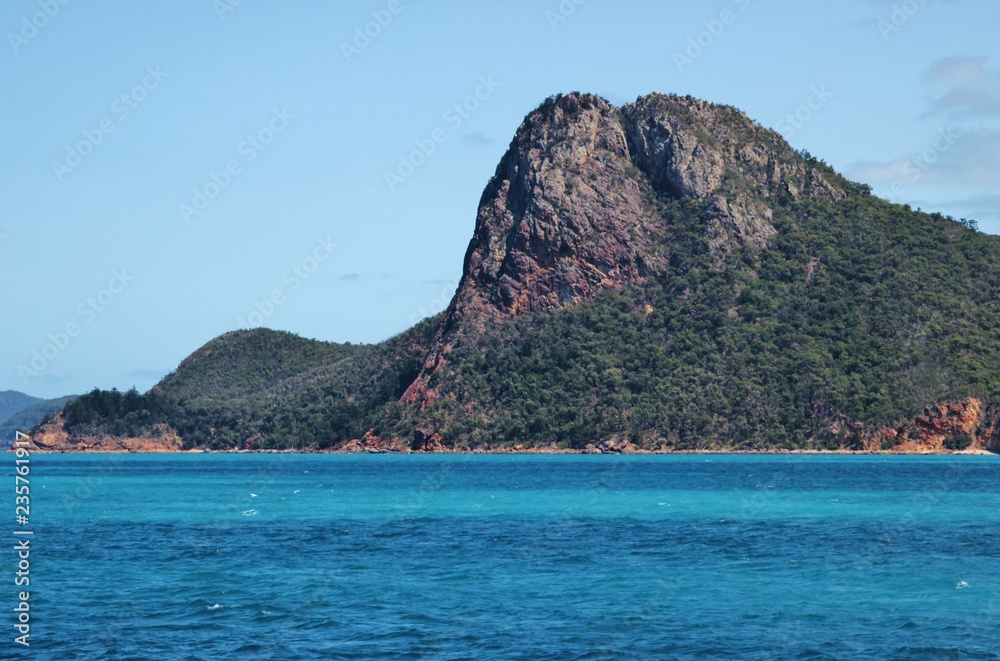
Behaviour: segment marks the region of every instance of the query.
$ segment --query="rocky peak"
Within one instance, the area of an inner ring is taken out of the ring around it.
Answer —
[[[773,205],[807,196],[840,199],[847,193],[828,180],[798,154],[775,132],[762,128],[737,109],[690,98],[652,94],[624,107],[621,112],[632,160],[649,178],[657,189],[704,202],[705,230],[712,252],[720,253],[737,246],[763,248],[776,232],[771,222]]]
[[[556,307],[589,297],[604,287],[627,283],[642,277],[646,271],[641,246],[633,245],[632,232],[641,225],[644,213],[639,183],[625,175],[631,159],[619,112],[597,96],[573,95],[546,103],[525,120],[483,194],[478,211],[475,232],[467,252],[462,287],[463,303],[481,302],[502,313]]]
[[[653,94],[617,109],[598,96],[575,93],[550,99],[526,117],[481,198],[474,235],[465,258],[465,273],[458,301],[462,305],[482,303],[500,313],[552,308],[587,299],[603,288],[626,285],[642,278],[657,264],[650,246],[657,241],[657,218],[646,202],[651,195],[687,198],[701,202],[706,236],[713,251],[723,252],[739,247],[762,248],[775,233],[771,220],[773,205],[808,195],[837,199],[847,194],[817,168],[794,152],[778,134],[758,126],[738,110],[693,99]]]
[[[733,107],[709,103],[694,98],[651,94],[623,107],[621,113],[633,161],[659,186],[690,198],[709,199],[716,195],[762,198],[773,203],[810,195],[834,199],[843,198],[846,193],[827,179],[805,159],[795,153],[779,134],[758,125],[743,113]]]
[[[655,200],[686,198],[700,205],[707,245],[718,257],[732,250],[760,250],[776,232],[771,222],[773,206],[808,195],[837,199],[847,195],[830,173],[795,153],[777,133],[760,127],[736,109],[692,99],[653,94],[618,109],[596,95],[574,93],[552,97],[525,118],[481,197],[474,234],[466,254],[462,280],[422,373],[403,397],[407,402],[422,398],[428,375],[444,365],[452,331],[465,321],[481,325],[485,320],[528,311],[545,310],[589,300],[604,289],[626,287],[663,268],[664,222],[655,207]]]

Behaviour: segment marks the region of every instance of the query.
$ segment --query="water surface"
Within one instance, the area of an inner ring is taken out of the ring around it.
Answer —
[[[32,457],[32,657],[59,659],[382,659],[623,659],[627,658],[996,659],[1000,609],[1000,459],[993,457],[751,456],[539,456],[93,455]],[[13,606],[14,552],[0,557],[5,602]],[[5,625],[0,657],[17,657],[12,627]],[[1,500],[13,524],[13,497],[8,488]]]

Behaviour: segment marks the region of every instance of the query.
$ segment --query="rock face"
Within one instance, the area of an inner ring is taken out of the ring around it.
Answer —
[[[637,452],[637,448],[628,440],[604,440],[594,444],[588,444],[581,453],[585,454],[632,454]]]
[[[445,367],[456,329],[464,324],[481,325],[490,319],[527,311],[548,310],[593,299],[599,291],[638,283],[670,257],[670,249],[655,203],[656,198],[688,199],[700,206],[706,237],[713,252],[762,249],[774,234],[771,204],[807,196],[842,199],[847,193],[792,150],[778,134],[758,126],[738,110],[693,99],[654,94],[618,109],[595,95],[573,94],[549,100],[525,119],[481,197],[474,235],[466,252],[462,280],[422,370],[401,398],[404,403],[425,407],[440,397],[430,386],[431,375]]]
[[[601,288],[635,282],[646,273],[644,244],[633,240],[632,234],[644,226],[645,213],[639,184],[625,174],[632,162],[619,111],[593,97],[571,98],[545,109],[525,122],[484,192],[477,217],[476,230],[466,255],[461,302],[466,306],[480,301],[503,313],[552,308],[588,298]]]
[[[725,251],[734,246],[764,247],[776,231],[771,224],[771,205],[775,200],[796,199],[804,195],[841,200],[846,193],[791,155],[786,143],[771,132],[761,128],[736,109],[693,99],[651,95],[621,109],[633,161],[659,187],[688,198],[705,201],[706,232],[714,251]],[[733,172],[741,173],[734,181],[726,181]]]
[[[603,288],[624,286],[643,278],[657,259],[653,246],[659,242],[661,222],[645,200],[653,193],[698,200],[706,220],[705,232],[716,250],[740,246],[763,247],[774,233],[769,202],[806,195],[839,199],[847,194],[795,154],[777,134],[758,126],[738,110],[693,99],[653,94],[620,109],[595,96],[574,94],[548,102],[526,118],[484,192],[479,207],[475,233],[467,252],[458,302],[466,307],[478,301],[504,313],[551,308],[589,299]]]
[[[903,452],[938,452],[948,449],[945,443],[951,439],[968,439],[976,444],[977,432],[985,421],[984,416],[985,410],[982,402],[975,398],[968,398],[958,402],[941,403],[928,407],[910,422],[900,426],[881,430],[874,435],[866,449],[873,450],[888,448]],[[986,429],[976,446],[992,450],[1000,449],[997,444],[994,430]]]
[[[354,439],[349,441],[330,451],[349,454],[362,453],[405,453],[411,450],[394,439],[385,439],[380,437],[375,434],[373,429],[369,429],[360,439]]]
[[[173,431],[165,427],[161,429],[162,435],[157,437],[133,437],[127,438],[79,436],[71,435],[65,431],[63,418],[61,412],[49,422],[41,426],[32,433],[29,448],[32,452],[50,453],[118,453],[123,452],[164,453],[183,452],[183,442]]]
[[[1000,414],[996,414],[996,416],[988,426],[984,429],[980,438],[985,449],[995,453],[1000,453]]]

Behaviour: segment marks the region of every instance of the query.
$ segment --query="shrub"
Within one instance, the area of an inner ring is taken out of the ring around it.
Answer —
[[[974,438],[969,434],[959,434],[945,439],[943,444],[946,449],[954,451],[961,451],[966,449],[972,445]]]

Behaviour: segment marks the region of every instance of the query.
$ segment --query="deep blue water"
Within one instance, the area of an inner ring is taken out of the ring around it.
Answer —
[[[31,649],[27,655],[13,643],[15,552],[1,553],[0,599],[4,605],[0,658],[71,659],[551,659],[698,658],[789,659],[998,659],[1000,651],[1000,457],[697,456],[525,456],[96,455],[32,457]],[[0,497],[8,536],[14,529],[12,488]],[[5,474],[12,485],[14,458],[7,454]]]

